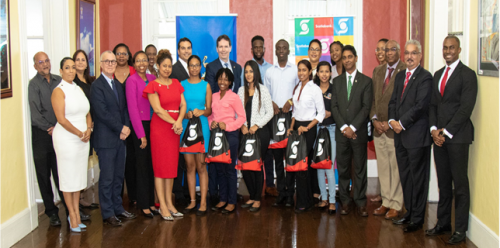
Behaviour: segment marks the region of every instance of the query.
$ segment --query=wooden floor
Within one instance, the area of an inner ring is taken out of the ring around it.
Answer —
[[[91,221],[84,222],[88,227],[86,231],[81,234],[70,233],[68,223],[64,221],[61,227],[51,227],[47,216],[42,214],[39,218],[39,227],[13,246],[17,248],[34,247],[100,247],[105,248],[138,247],[173,247],[177,248],[190,247],[232,247],[236,248],[293,247],[301,248],[328,247],[447,247],[448,234],[436,237],[426,237],[423,230],[408,234],[404,234],[402,227],[393,225],[392,222],[370,213],[381,204],[368,202],[369,217],[365,218],[361,217],[353,210],[347,217],[339,214],[331,215],[316,208],[311,211],[301,214],[295,214],[292,208],[281,207],[277,208],[271,206],[274,201],[274,197],[264,197],[261,212],[251,213],[239,207],[235,213],[228,215],[210,212],[205,217],[198,217],[193,214],[177,219],[173,222],[166,222],[157,217],[150,219],[140,215],[135,220],[125,221],[123,227],[111,227],[103,225],[99,209],[87,212],[92,214]],[[424,230],[433,227],[436,221],[436,212],[437,204],[428,204],[427,216]],[[369,198],[375,195],[378,187],[376,179],[369,179],[368,183],[369,187],[368,192]],[[86,191],[86,199],[98,202],[97,186]],[[468,241],[453,247],[476,247],[473,243]],[[126,204],[126,210],[140,214],[139,210]],[[241,194],[246,195],[246,189],[242,181],[239,190]],[[61,209],[59,215],[63,221],[64,211]],[[182,210],[182,206],[178,206],[178,210]]]

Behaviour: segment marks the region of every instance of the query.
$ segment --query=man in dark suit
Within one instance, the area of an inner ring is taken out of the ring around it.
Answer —
[[[192,44],[190,40],[188,38],[184,37],[179,40],[178,45],[178,54],[179,60],[174,64],[172,68],[172,72],[170,76],[170,78],[174,78],[181,82],[189,78],[189,72],[187,63],[189,58],[192,54]]]
[[[216,76],[217,71],[222,68],[229,68],[234,75],[234,80],[232,90],[233,92],[237,93],[239,88],[241,85],[241,81],[242,67],[234,61],[230,60],[229,57],[232,49],[231,42],[230,38],[225,34],[218,37],[216,42],[217,46],[216,48],[219,56],[218,58],[206,65],[206,74],[205,79],[210,85],[213,93],[219,92],[219,89]]]
[[[172,72],[169,78],[174,78],[181,82],[189,78],[189,72],[187,63],[189,58],[192,54],[192,43],[188,38],[184,37],[179,40],[178,45],[178,52],[179,60],[174,64],[172,68]],[[174,193],[176,202],[184,205],[188,196],[189,199],[189,189],[187,183],[187,176],[185,160],[183,155],[179,155],[178,165],[177,176],[174,180],[172,192]],[[184,186],[182,183],[184,180]]]
[[[389,125],[395,131],[394,142],[398,166],[403,193],[405,207],[407,211],[403,218],[398,220],[394,219],[393,223],[398,225],[405,224],[410,224],[404,228],[404,232],[412,232],[421,229],[424,222],[425,210],[427,202],[429,179],[430,161],[431,137],[428,132],[429,124],[429,106],[431,97],[432,79],[432,75],[426,70],[419,65],[422,57],[420,43],[415,40],[410,40],[406,42],[404,56],[407,68],[396,75],[393,92],[389,105]]]
[[[367,126],[373,97],[372,86],[372,80],[360,72],[356,70],[357,54],[355,48],[350,45],[346,45],[342,50],[342,61],[346,72],[335,78],[332,83],[331,112],[337,126],[335,138],[337,143],[336,149],[337,157],[337,165],[339,176],[339,196],[342,203],[341,214],[345,215],[349,213],[349,204],[351,200],[349,193],[349,187],[351,175],[351,161],[354,161],[355,179],[353,183],[354,201],[358,208],[360,215],[364,217],[368,216],[366,208],[367,170],[367,145],[368,133]]]
[[[478,89],[476,73],[459,61],[459,55],[461,51],[459,38],[452,35],[446,37],[443,43],[443,56],[446,62],[446,66],[437,71],[434,76],[434,83],[432,89],[432,98],[430,106],[430,120],[431,132],[434,143],[434,154],[439,190],[439,202],[437,212],[438,221],[435,227],[426,231],[426,235],[432,236],[451,231],[451,218],[453,197],[455,196],[455,231],[447,243],[454,244],[465,241],[468,228],[468,222],[470,202],[470,197],[468,177],[468,167],[469,147],[474,138],[474,128],[470,117],[474,108]]]
[[[402,208],[403,200],[403,194],[399,174],[394,143],[394,131],[388,126],[388,106],[394,87],[395,75],[406,69],[406,64],[400,60],[400,46],[395,40],[390,40],[385,43],[385,61],[387,62],[376,67],[373,72],[373,91],[374,95],[372,107],[370,115],[374,128],[373,137],[374,135],[374,142],[377,158],[377,166],[382,203],[380,207],[374,210],[374,215],[381,215],[390,220],[397,217]]]
[[[95,80],[91,87],[91,93],[90,100],[94,114],[94,147],[98,156],[100,169],[99,186],[99,199],[101,206],[101,213],[105,224],[109,224],[113,226],[121,226],[121,222],[117,217],[128,219],[133,219],[137,215],[125,211],[122,205],[121,191],[124,179],[126,150],[124,141],[130,133],[130,123],[123,89],[119,82],[113,79],[113,75],[117,64],[115,55],[110,51],[105,51],[101,56],[102,75]]]

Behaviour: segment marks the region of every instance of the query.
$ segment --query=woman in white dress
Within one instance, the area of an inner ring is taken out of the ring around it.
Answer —
[[[62,77],[62,81],[54,90],[51,97],[52,106],[54,110],[57,120],[52,136],[55,151],[57,160],[59,177],[59,187],[63,194],[69,212],[68,221],[73,232],[81,232],[81,228],[87,227],[81,223],[79,208],[80,191],[86,188],[87,184],[87,176],[89,145],[89,141],[92,130],[92,122],[90,114],[90,105],[82,89],[73,82],[76,71],[75,64],[72,58],[67,57],[62,59],[60,66],[60,72]]]

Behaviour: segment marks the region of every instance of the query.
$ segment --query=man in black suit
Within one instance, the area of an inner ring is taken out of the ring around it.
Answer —
[[[215,77],[218,70],[222,68],[229,68],[232,72],[234,76],[234,80],[232,90],[233,92],[237,93],[239,88],[241,85],[241,81],[242,67],[234,61],[230,60],[229,57],[232,49],[231,42],[230,38],[225,34],[218,37],[216,42],[217,46],[216,48],[219,56],[218,58],[206,65],[206,74],[205,79],[210,85],[213,93],[219,92],[219,89],[217,81]]]
[[[179,40],[178,45],[178,52],[179,60],[174,64],[172,68],[172,72],[169,78],[174,78],[181,82],[189,78],[189,72],[187,63],[189,58],[192,54],[192,43],[188,38],[184,37]],[[189,189],[187,183],[187,176],[185,160],[183,155],[179,155],[178,165],[177,176],[174,180],[172,192],[174,193],[176,202],[184,205],[188,196],[189,199]],[[184,186],[182,183],[184,180]]]
[[[451,35],[446,37],[443,43],[443,56],[446,62],[446,66],[437,71],[434,76],[434,83],[432,89],[432,98],[430,106],[430,120],[431,132],[434,143],[434,154],[439,190],[439,202],[437,212],[438,221],[435,227],[426,231],[426,235],[432,236],[451,231],[451,217],[453,196],[455,196],[455,231],[447,243],[454,244],[465,241],[468,222],[470,202],[470,196],[468,178],[468,167],[469,147],[474,138],[474,127],[470,119],[476,100],[478,87],[476,73],[459,61],[459,55],[461,51],[459,39],[455,36]]]
[[[187,63],[189,58],[192,54],[192,44],[190,40],[188,38],[184,37],[179,40],[178,45],[178,54],[179,60],[174,64],[172,68],[172,72],[170,76],[170,78],[174,78],[181,82],[189,78],[189,72]]]
[[[98,156],[100,169],[99,184],[99,199],[101,206],[101,213],[105,224],[109,224],[113,226],[121,226],[121,222],[117,217],[128,219],[133,219],[137,215],[125,211],[122,205],[121,191],[124,179],[126,150],[124,141],[130,133],[130,123],[125,98],[125,94],[120,83],[113,79],[113,75],[115,71],[117,63],[115,55],[110,51],[104,51],[101,56],[102,75],[95,80],[91,87],[91,91],[90,100],[94,114],[94,147]]]
[[[426,70],[419,65],[422,57],[420,43],[415,40],[408,40],[405,46],[404,58],[407,65],[407,69],[398,73],[395,77],[393,93],[389,102],[389,126],[395,131],[394,140],[397,160],[401,183],[403,191],[404,203],[407,212],[404,217],[398,220],[393,220],[393,224],[410,224],[404,228],[404,232],[412,232],[421,229],[424,222],[425,210],[427,202],[429,181],[431,137],[428,133],[429,123],[429,106],[431,97],[432,79],[432,75]]]
[[[336,147],[337,161],[337,165],[339,176],[339,196],[342,203],[341,214],[345,215],[349,213],[349,204],[351,200],[349,193],[349,187],[351,175],[351,161],[354,161],[355,177],[353,184],[354,195],[353,200],[359,208],[360,215],[364,217],[368,216],[366,208],[367,170],[367,144],[368,134],[367,125],[373,97],[372,80],[360,72],[356,70],[357,54],[355,48],[350,45],[346,45],[342,50],[342,61],[346,72],[335,78],[332,83],[331,112],[337,126],[335,138],[337,143]]]

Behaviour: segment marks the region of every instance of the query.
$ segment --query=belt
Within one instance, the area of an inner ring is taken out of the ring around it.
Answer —
[[[167,112],[175,113],[179,113],[181,111],[177,110],[164,110]]]

